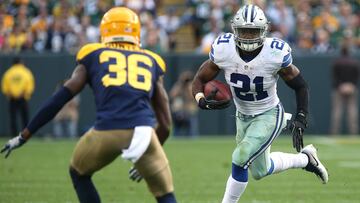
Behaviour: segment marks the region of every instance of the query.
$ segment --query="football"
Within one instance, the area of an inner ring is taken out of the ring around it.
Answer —
[[[232,97],[230,87],[226,84],[218,80],[211,80],[205,84],[204,91],[205,98],[212,94],[215,94],[214,98],[211,98],[218,101],[226,100],[230,100]]]

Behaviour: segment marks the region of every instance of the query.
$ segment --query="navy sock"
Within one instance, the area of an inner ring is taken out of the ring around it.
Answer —
[[[240,182],[248,182],[248,169],[244,169],[244,168],[234,164],[233,162],[232,164],[232,177],[236,180]]]
[[[101,201],[97,191],[91,179],[91,176],[83,176],[79,175],[77,171],[75,169],[71,168],[70,168],[69,172],[75,189],[80,203],[100,203]]]
[[[158,197],[156,197],[157,203],[175,203],[177,202],[175,198],[175,196],[173,192],[169,192],[171,193],[168,193],[162,196]]]

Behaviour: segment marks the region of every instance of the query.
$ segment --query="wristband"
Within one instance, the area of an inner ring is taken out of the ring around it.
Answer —
[[[198,103],[200,102],[198,101],[202,98],[205,98],[205,96],[203,92],[200,92],[195,95],[195,99],[197,102]]]

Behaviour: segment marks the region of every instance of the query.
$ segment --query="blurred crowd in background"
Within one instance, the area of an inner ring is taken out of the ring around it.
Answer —
[[[0,48],[2,53],[29,51],[44,52],[67,52],[74,53],[84,44],[99,41],[99,32],[98,28],[102,15],[110,8],[114,6],[126,6],[134,10],[139,14],[142,24],[142,47],[161,53],[168,52],[182,52],[186,51],[202,53],[208,53],[210,45],[217,36],[224,32],[231,32],[230,19],[244,2],[240,0],[189,0],[185,1],[171,0],[48,0],[0,0]],[[330,53],[340,49],[343,42],[351,45],[353,51],[359,52],[360,42],[360,0],[272,0],[253,0],[252,2],[261,7],[265,12],[271,24],[270,29],[270,36],[279,37],[289,42],[293,48],[300,52],[310,50],[315,53]],[[186,47],[179,45],[185,43]],[[190,32],[189,38],[186,31]]]

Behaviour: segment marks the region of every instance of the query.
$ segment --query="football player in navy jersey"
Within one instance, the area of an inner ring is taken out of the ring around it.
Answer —
[[[11,151],[23,145],[41,127],[52,119],[62,107],[84,88],[86,84],[90,86],[95,97],[96,109],[96,119],[93,127],[81,137],[74,150],[70,165],[70,175],[79,200],[85,203],[96,203],[101,201],[91,178],[93,174],[116,159],[119,155],[123,158],[132,161],[135,167],[134,172],[144,178],[151,192],[159,203],[176,203],[171,172],[167,158],[161,146],[169,135],[169,130],[171,123],[171,119],[167,94],[163,86],[163,75],[167,69],[163,59],[155,53],[140,48],[140,24],[138,16],[132,11],[124,7],[117,7],[109,10],[103,17],[100,25],[101,43],[94,43],[83,46],[77,54],[76,59],[78,64],[69,80],[65,83],[63,87],[47,100],[27,126],[18,136],[9,140],[1,151],[7,158]]]

